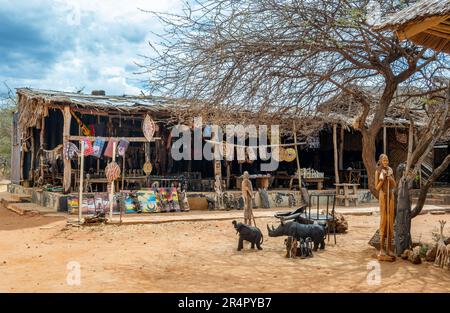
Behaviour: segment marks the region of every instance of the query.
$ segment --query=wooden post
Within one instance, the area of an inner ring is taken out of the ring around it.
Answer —
[[[83,183],[84,171],[84,155],[85,147],[84,142],[80,141],[81,152],[80,159],[81,159],[80,164],[81,164],[79,170],[80,174],[79,183],[79,203],[78,208],[79,206],[78,213],[78,220],[79,224],[81,224],[82,218],[82,212],[83,192],[83,187],[84,181]]]
[[[342,170],[343,170],[343,162],[344,144],[344,137],[345,139],[344,127],[341,126],[340,129],[340,135],[339,152],[339,169]]]
[[[297,142],[296,125],[294,120],[293,125],[294,140],[296,155],[296,159],[297,171],[299,186],[300,196],[301,198],[302,193],[302,189],[300,168],[299,154],[297,150]]]
[[[44,178],[44,155],[43,150],[45,147],[45,116],[42,116],[41,124],[40,137],[40,148],[42,149],[42,153],[40,155],[40,174],[43,180]],[[33,132],[32,135],[33,137]]]
[[[71,118],[70,107],[66,105],[62,111],[64,120],[63,131],[63,145],[66,146],[66,145],[69,141],[70,132]],[[64,159],[64,168],[63,183],[63,187],[64,193],[66,193],[70,192],[71,186],[71,171],[72,173],[71,165],[71,161],[69,160]]]
[[[228,190],[230,189],[231,177],[231,165],[229,161],[226,161],[226,186]]]
[[[114,185],[115,181],[114,180],[111,182],[109,199],[110,209],[109,216],[110,222],[112,222],[113,210],[113,203],[114,189]],[[112,162],[115,162],[116,156],[116,142],[114,142],[113,145],[113,151],[112,158]]]
[[[337,139],[337,125],[335,124],[333,124],[333,140],[334,156],[334,160],[335,178],[335,183],[338,184],[339,184],[339,179],[338,162],[338,158]]]
[[[387,154],[387,131],[386,126],[383,126],[383,153],[386,154]]]
[[[123,163],[122,168],[122,190],[124,190],[125,173],[125,156],[126,155],[122,156]]]
[[[35,143],[33,131],[32,130],[31,143],[31,162],[30,166],[29,177],[31,181],[35,180],[34,174],[35,158]]]

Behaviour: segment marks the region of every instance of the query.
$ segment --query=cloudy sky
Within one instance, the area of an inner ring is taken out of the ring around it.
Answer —
[[[135,63],[142,61],[141,55],[149,55],[151,51],[147,42],[155,39],[150,33],[161,28],[158,21],[149,14],[138,9],[168,12],[180,12],[183,0],[20,0],[16,1],[0,0],[0,93],[4,90],[3,81],[12,88],[21,87],[29,87],[55,90],[74,91],[84,88],[85,94],[95,89],[103,89],[110,95],[138,94],[142,88],[145,76],[133,74],[139,70]]]

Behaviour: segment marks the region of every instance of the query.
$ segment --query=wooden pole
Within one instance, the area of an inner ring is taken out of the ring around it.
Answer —
[[[111,182],[109,199],[110,209],[109,216],[110,222],[112,222],[113,210],[113,203],[114,189],[114,185],[115,181],[114,180]],[[114,142],[113,145],[113,151],[112,158],[112,162],[115,162],[116,156],[116,142]]]
[[[36,177],[34,177],[34,173],[35,159],[35,143],[33,131],[32,130],[31,143],[31,161],[29,175],[30,180],[32,180],[32,181],[36,179]]]
[[[387,154],[387,131],[386,126],[383,126],[383,153],[386,154]]]
[[[339,169],[342,170],[343,170],[343,162],[344,144],[344,137],[345,139],[344,127],[341,126],[340,129],[340,134],[339,151]]]
[[[84,143],[80,140],[81,152],[80,159],[81,157],[79,172],[80,172],[79,185],[79,203],[78,208],[79,206],[78,213],[78,220],[79,224],[81,224],[82,218],[82,213],[83,193],[83,186],[84,166],[84,157],[85,147]]]
[[[339,184],[339,179],[338,162],[338,158],[337,139],[337,125],[335,124],[333,124],[333,139],[334,157],[334,161],[335,179],[335,183],[338,184]]]
[[[298,177],[299,186],[300,196],[301,194],[302,186],[301,181],[300,164],[299,158],[299,154],[297,150],[297,142],[296,125],[294,120],[293,125],[293,129],[294,139],[296,154],[297,173]]]
[[[70,107],[66,105],[62,111],[64,120],[63,129],[63,143],[65,147],[69,141],[70,133],[71,118],[72,118],[70,111]],[[63,185],[64,193],[66,193],[70,192],[71,184],[71,171],[72,173],[71,165],[71,161],[69,160],[64,159],[64,164]]]
[[[226,161],[226,183],[227,189],[230,189],[231,177],[231,165],[230,163],[232,162]]]
[[[42,149],[42,153],[40,155],[40,174],[43,180],[44,178],[44,155],[43,150],[45,146],[45,118],[46,117],[42,116],[41,126],[40,135],[40,148]],[[33,134],[32,132],[32,136],[33,138]]]
[[[122,167],[122,190],[124,190],[125,173],[125,155],[123,156],[122,157],[123,162]]]

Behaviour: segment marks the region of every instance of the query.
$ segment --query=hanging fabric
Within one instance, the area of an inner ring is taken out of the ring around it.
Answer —
[[[121,156],[125,156],[126,151],[129,145],[129,141],[125,139],[121,139],[118,144],[117,150],[118,148],[118,154]]]
[[[84,155],[87,156],[91,155],[95,152],[94,151],[91,141],[87,138],[82,138],[80,143],[84,145]]]
[[[93,151],[93,156],[100,158],[102,154],[105,143],[105,140],[100,138],[96,138],[95,142],[94,140],[93,148],[94,152]]]
[[[78,148],[74,143],[70,142],[66,142],[64,145],[63,150],[63,155],[64,159],[69,160],[73,159],[79,155],[80,153],[80,152]]]
[[[112,157],[113,151],[113,145],[115,142],[117,146],[118,140],[114,138],[110,138],[108,142],[108,144],[105,150],[104,155],[104,156],[113,158]]]

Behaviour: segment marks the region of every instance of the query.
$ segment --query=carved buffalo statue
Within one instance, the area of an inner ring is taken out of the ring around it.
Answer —
[[[232,223],[234,227],[239,235],[238,247],[237,250],[239,251],[243,249],[243,240],[247,241],[251,243],[251,248],[254,249],[256,244],[256,246],[258,250],[262,250],[261,244],[263,243],[263,236],[261,230],[256,227],[249,226],[245,224],[241,223],[239,223],[234,220]]]
[[[267,226],[269,237],[289,236],[293,236],[297,241],[305,240],[310,237],[314,245],[313,251],[317,251],[320,244],[320,249],[325,249],[325,232],[324,227],[316,224],[301,224],[297,222],[291,222],[281,223],[276,229],[272,226],[270,229],[268,224]]]

